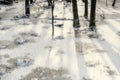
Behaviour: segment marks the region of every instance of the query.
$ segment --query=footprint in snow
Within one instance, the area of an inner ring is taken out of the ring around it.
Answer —
[[[83,76],[82,80],[92,80],[92,79],[84,77]]]
[[[10,26],[2,26],[1,28],[0,26],[0,30],[6,30],[10,29]]]
[[[35,40],[28,36],[24,36],[26,35],[22,36],[21,36],[14,39],[14,43],[16,46],[21,45],[27,43],[34,43],[35,41]],[[37,35],[31,34],[33,37],[33,35],[35,36]]]
[[[15,45],[13,41],[7,40],[3,40],[1,41],[0,42],[0,50],[3,49],[12,49],[18,46],[16,44]]]
[[[107,51],[100,49],[95,49],[91,51],[95,52],[104,53]]]
[[[5,45],[0,44],[0,49],[6,49],[8,47]]]
[[[116,72],[115,71],[108,68],[108,70],[106,70],[108,74],[108,75],[112,76],[116,75]]]
[[[63,28],[63,24],[57,24],[54,26],[61,28]]]
[[[37,33],[33,32],[27,32],[29,33],[25,32],[20,32],[19,35],[23,37],[25,36],[28,37],[38,37],[41,36]]]
[[[60,50],[58,50],[56,54],[57,55],[64,54],[64,51]]]
[[[86,65],[89,67],[95,67],[101,64],[99,63],[101,62],[97,62],[89,61],[85,63],[87,64]]]
[[[31,60],[33,59],[27,58],[18,58],[16,61],[16,65],[20,67],[25,67],[31,65],[33,61]]]
[[[15,67],[26,67],[32,65],[34,60],[28,57],[19,57],[15,58],[12,58],[8,60],[8,63],[10,63]]]
[[[103,36],[95,32],[90,32],[89,34],[88,32],[88,37],[92,39],[100,39],[98,40],[103,41],[106,40],[102,37]]]
[[[0,76],[2,76],[6,73],[6,69],[2,67],[0,67]]]
[[[96,33],[89,33],[88,36],[89,38],[93,38],[98,39],[99,37],[100,36]]]
[[[11,72],[14,68],[13,66],[3,65],[5,64],[0,64],[0,77],[6,74],[7,73]]]
[[[53,39],[55,40],[63,40],[65,38],[62,36],[57,36],[57,37]]]
[[[120,32],[118,32],[117,35],[120,36]]]
[[[15,39],[14,42],[14,43],[20,45],[18,44],[23,44],[29,42],[27,40],[21,37],[19,37]]]

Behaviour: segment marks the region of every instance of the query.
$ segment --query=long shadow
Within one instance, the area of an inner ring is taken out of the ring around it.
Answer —
[[[107,54],[111,61],[114,65],[118,71],[119,73],[120,71],[120,66],[119,61],[120,63],[120,57],[119,53],[116,53],[112,48],[110,44],[111,43],[109,43],[105,41],[96,40],[92,40],[94,44],[94,41],[98,43],[99,43],[99,44],[102,48],[108,52]]]
[[[109,30],[110,28],[114,33],[115,31],[115,33],[118,38],[118,40],[120,36],[116,34],[120,32],[120,30],[116,28],[115,27],[112,23],[106,21],[104,22],[108,25],[106,26],[109,26]],[[114,47],[116,48],[115,45]],[[118,25],[118,27],[119,27],[119,26]],[[117,47],[117,49],[118,49],[118,48]]]
[[[82,52],[82,42],[79,40],[79,42],[75,42],[75,44],[76,46],[75,47],[76,47],[76,51],[78,52],[76,54],[77,54],[77,62],[78,62],[79,73],[80,72],[80,74],[84,75],[84,76],[82,76],[83,78],[90,78],[88,71],[87,71],[87,67],[85,66],[85,59],[83,55],[80,55],[80,53],[84,53]],[[79,38],[80,39],[80,35],[81,33],[80,33],[80,30],[74,30],[75,33],[75,38]],[[83,74],[83,71],[84,71],[84,74]],[[79,49],[78,46],[79,46]],[[80,47],[81,46],[81,47]],[[81,49],[80,49],[81,48]],[[81,62],[81,63],[80,63]],[[81,69],[82,69],[82,70]]]
[[[73,21],[73,19],[65,18],[54,18],[54,20],[67,20],[65,21],[69,20],[67,21]],[[41,19],[52,20],[52,18],[38,18]]]
[[[45,66],[49,67],[50,65],[50,54],[52,50],[52,46],[49,50],[46,61],[45,62]]]
[[[110,27],[112,31],[116,32],[120,31],[116,28],[115,28],[113,24],[109,22],[105,21],[105,25],[106,23],[108,27],[109,25],[109,29]]]
[[[98,41],[98,40],[93,40],[93,39],[91,40],[94,44],[96,42],[99,43],[103,47],[104,50],[108,51],[108,50],[112,48],[110,46],[109,49],[107,49],[107,50],[105,49],[106,46],[103,46],[103,44],[101,44],[102,42]],[[109,51],[109,54],[107,54],[112,62],[113,64],[115,60],[114,59],[112,59],[112,55],[114,51],[112,50],[112,51]],[[108,63],[107,62],[104,56],[102,54],[104,54],[104,53],[99,53],[99,54],[106,65],[109,67]],[[111,75],[112,80],[115,80],[114,76]],[[117,65],[117,67],[119,67],[119,65]],[[108,45],[108,43],[106,43]],[[114,58],[117,59],[117,58]],[[115,68],[118,69],[118,68]],[[117,56],[117,55],[116,55]],[[112,59],[112,60],[111,60]],[[116,60],[117,61],[117,60]],[[117,63],[117,62],[116,62]],[[115,67],[116,67],[116,66]]]

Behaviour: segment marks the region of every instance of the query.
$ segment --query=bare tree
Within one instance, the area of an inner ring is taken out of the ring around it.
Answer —
[[[52,40],[54,36],[54,0],[52,0],[51,4],[52,2],[51,6],[52,10],[51,8],[52,12]]]
[[[52,40],[54,37],[54,9],[55,3],[54,5],[54,0],[49,0],[48,6],[51,6],[51,10],[52,18]]]
[[[96,20],[95,22],[96,14],[96,4],[97,0],[91,0],[91,7],[90,20],[89,29],[92,31],[96,31]]]
[[[88,18],[88,0],[84,0],[85,5],[84,16],[86,18]]]
[[[116,0],[114,0],[112,4],[113,8],[115,6],[116,2]]]
[[[48,6],[51,6],[52,4],[52,0],[47,0],[48,2]]]
[[[30,15],[30,7],[29,0],[25,0],[25,14],[28,18]]]
[[[108,1],[106,0],[106,6],[108,6]]]
[[[85,1],[86,0],[82,0],[83,4]]]
[[[79,18],[78,13],[77,0],[72,0],[73,13],[73,27],[78,28],[80,27]]]
[[[33,0],[30,0],[30,4],[34,3],[33,2]]]

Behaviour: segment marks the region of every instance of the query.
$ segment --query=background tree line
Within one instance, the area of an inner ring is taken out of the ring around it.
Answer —
[[[91,3],[90,10],[90,14],[89,29],[91,31],[96,31],[96,8],[97,0],[90,0],[90,5]],[[80,28],[80,24],[79,17],[78,12],[79,14],[78,9],[77,1],[79,0],[64,0],[62,1],[71,2],[72,3],[73,15],[73,27],[78,28]],[[28,16],[29,18],[30,14],[30,4],[31,4],[35,1],[31,0],[25,0],[25,12],[26,16]],[[87,20],[88,18],[89,13],[87,12],[89,12],[88,9],[89,8],[88,4],[88,0],[83,0],[81,1],[85,4],[84,7],[85,7],[84,10],[84,16]],[[53,16],[54,18],[54,12],[53,14],[54,10],[54,1],[56,0],[47,0],[48,4],[48,6],[51,6],[52,14],[52,20],[54,20]],[[116,2],[116,0],[113,0],[113,2],[112,6],[114,7]],[[52,26],[54,26],[53,24]]]

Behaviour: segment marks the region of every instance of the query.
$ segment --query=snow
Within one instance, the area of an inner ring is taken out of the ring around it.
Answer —
[[[30,77],[29,74],[32,74],[34,70],[38,68],[39,67],[46,68],[44,69],[49,68],[51,72],[53,68],[53,70],[58,70],[58,72],[61,67],[62,68],[68,71],[68,75],[64,74],[61,76],[66,77],[64,76],[72,78],[67,80],[120,80],[120,44],[119,40],[120,38],[120,27],[119,29],[120,24],[119,15],[120,11],[119,10],[120,8],[104,7],[100,7],[100,5],[98,5],[97,11],[97,32],[90,32],[88,29],[88,21],[83,18],[84,7],[82,1],[78,0],[78,7],[80,19],[81,28],[79,29],[74,29],[72,19],[73,19],[72,8],[71,4],[66,5],[62,5],[65,3],[58,1],[60,2],[55,1],[55,9],[54,11],[55,19],[54,23],[55,27],[54,39],[52,41],[52,31],[51,16],[51,12],[50,8],[47,8],[47,2],[42,2],[42,0],[38,0],[36,4],[32,4],[31,7],[31,15],[30,19],[26,18],[24,18],[24,2],[22,1],[15,3],[11,6],[4,6],[0,5],[1,9],[0,10],[0,18],[1,16],[0,25],[0,80],[16,80],[23,79],[27,76]],[[100,11],[101,9],[104,13],[106,18],[102,21],[100,21],[100,17],[99,14],[104,14]],[[47,80],[47,77],[43,75],[45,74],[43,73],[39,73],[39,76],[41,76],[42,80]],[[32,77],[31,80],[40,80],[36,77]],[[116,16],[107,16],[110,15],[114,15],[117,14]],[[4,57],[7,56],[9,57]]]

